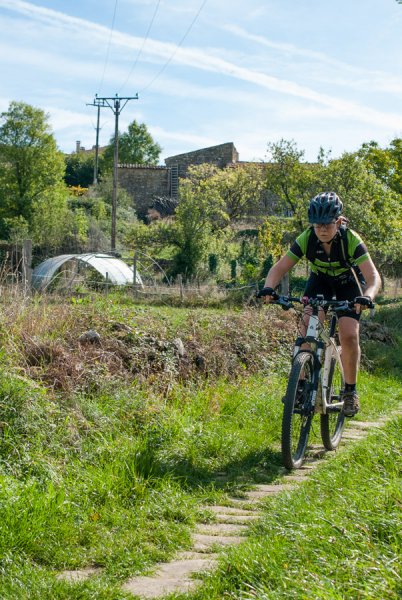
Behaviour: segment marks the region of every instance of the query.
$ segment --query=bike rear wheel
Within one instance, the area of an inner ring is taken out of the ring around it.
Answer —
[[[345,422],[345,417],[341,407],[336,407],[333,412],[329,406],[327,414],[321,414],[321,436],[325,449],[331,451],[336,449],[340,442]],[[328,378],[327,396],[326,400],[327,404],[339,403],[340,399],[340,393],[344,386],[344,380],[342,367],[339,360],[333,355],[331,362]]]
[[[294,359],[284,400],[284,407],[282,423],[282,458],[284,466],[290,470],[300,467],[303,461],[306,449],[312,421],[314,413],[314,408],[311,404],[311,397],[313,389],[314,367],[314,358],[311,352],[301,351]]]

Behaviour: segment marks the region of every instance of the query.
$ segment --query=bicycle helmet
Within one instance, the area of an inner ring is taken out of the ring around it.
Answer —
[[[336,219],[341,215],[343,204],[335,192],[322,192],[311,200],[308,211],[308,219],[310,224],[326,224],[330,223]]]

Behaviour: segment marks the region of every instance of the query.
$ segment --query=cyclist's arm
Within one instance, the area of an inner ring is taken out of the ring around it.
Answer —
[[[371,258],[369,257],[365,261],[360,264],[359,267],[366,282],[366,285],[364,291],[365,295],[370,296],[373,302],[381,286],[381,279],[379,274]]]
[[[368,256],[366,260],[359,264],[359,268],[366,282],[364,289],[364,295],[369,297],[373,302],[381,286],[381,279],[379,274],[371,258]],[[362,305],[356,304],[356,311],[359,312],[363,307]]]
[[[269,271],[264,285],[265,288],[270,288],[275,289],[276,287],[287,272],[291,270],[298,261],[292,258],[285,254]],[[270,297],[267,296],[266,298],[269,300]]]

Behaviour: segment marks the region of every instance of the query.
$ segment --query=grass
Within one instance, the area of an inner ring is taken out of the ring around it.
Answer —
[[[250,600],[256,598],[260,600],[293,598],[330,600],[355,599],[400,598],[402,590],[402,561],[401,552],[402,532],[400,475],[402,468],[402,456],[399,443],[402,433],[402,418],[395,419],[383,430],[371,434],[364,442],[344,452],[335,460],[316,471],[314,475],[294,492],[281,494],[267,504],[263,517],[255,527],[252,536],[242,545],[231,550],[223,557],[216,573],[208,578],[201,590],[184,597],[196,600],[217,600],[223,598]]]
[[[188,548],[195,521],[208,517],[200,507],[206,503],[225,502],[227,492],[238,493],[255,482],[270,482],[280,477],[280,444],[281,397],[286,383],[287,358],[272,353],[280,338],[263,339],[272,326],[260,312],[251,313],[160,309],[110,305],[103,299],[100,305],[6,307],[6,327],[0,332],[8,354],[0,381],[0,598],[67,599],[125,598],[119,584],[130,575],[147,572],[157,561],[170,559],[178,548]],[[118,322],[131,326],[118,339],[132,352],[144,349],[131,334],[135,331],[164,343],[180,333],[187,347],[192,342],[207,358],[207,373],[187,369],[188,379],[179,376],[180,370],[168,372],[162,360],[141,379],[127,369],[111,370],[102,356],[112,350],[112,324]],[[364,419],[387,413],[400,403],[400,385],[396,376],[363,372],[360,383]],[[241,580],[247,553],[239,557],[233,580],[215,579],[215,590],[227,589],[230,597],[276,597],[257,568]],[[274,521],[285,534],[291,527],[293,514],[299,514],[309,523],[311,502],[316,493],[308,485],[292,509],[284,510],[294,495],[269,508],[265,530],[254,532],[259,546]],[[82,363],[84,375],[92,368],[91,379],[97,386],[79,386],[79,378],[60,390],[47,386],[57,354],[45,354],[55,343],[66,360],[57,364],[67,371]],[[101,575],[85,582],[70,583],[56,579],[57,571],[89,566],[102,567]],[[89,327],[98,328],[104,338],[101,351],[80,349],[76,344],[76,335]],[[375,466],[377,443],[367,455],[377,475],[392,478],[391,459]],[[323,503],[330,489],[336,490],[334,470],[340,461],[329,460],[318,481],[321,486],[328,468],[328,491],[322,494]],[[32,351],[32,340],[41,351],[34,369],[23,349]],[[352,483],[343,472],[338,479],[346,494],[352,491]],[[365,481],[364,464],[357,463],[356,481]],[[317,590],[331,581],[329,574],[323,580],[316,570]],[[299,546],[303,548],[311,533],[306,525],[299,529],[306,534]],[[256,553],[263,573],[269,566],[261,554]],[[337,496],[331,510],[344,507],[344,501]],[[281,337],[288,331],[289,321],[284,320]],[[288,541],[296,534],[298,520]],[[361,488],[367,497],[369,485]],[[376,486],[377,497],[385,502]]]

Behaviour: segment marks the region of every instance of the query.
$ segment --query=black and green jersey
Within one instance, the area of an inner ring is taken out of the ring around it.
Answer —
[[[317,274],[321,273],[335,277],[346,272],[353,266],[358,266],[368,259],[369,255],[366,247],[359,235],[350,229],[346,229],[344,233],[347,256],[347,261],[350,265],[345,265],[345,260],[343,255],[341,233],[339,232],[332,241],[330,255],[327,255],[322,245],[311,226],[301,234],[297,238],[288,251],[286,255],[298,262],[305,255],[309,260],[312,272]]]

